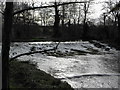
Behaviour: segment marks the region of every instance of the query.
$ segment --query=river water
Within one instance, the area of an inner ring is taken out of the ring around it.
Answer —
[[[73,88],[119,88],[119,78],[120,78],[118,61],[120,52],[115,49],[110,47],[110,50],[107,51],[103,48],[98,48],[93,44],[89,42],[79,41],[75,41],[77,42],[61,42],[58,47],[57,51],[59,55],[56,56],[56,55],[52,53],[57,53],[53,51],[49,52],[53,54],[49,54],[43,53],[35,54],[28,56],[19,57],[18,59],[21,60],[28,60],[32,61],[37,62],[38,68],[50,74],[56,78],[58,78],[69,83]],[[11,45],[10,56],[11,57],[12,57],[25,52],[30,52],[31,48],[35,47],[34,48],[35,51],[39,50],[50,49],[56,46],[57,43],[53,42],[30,42],[26,43],[15,43]],[[84,54],[81,54],[71,50],[73,49],[83,51],[84,51]],[[95,51],[96,49],[97,53],[92,54],[88,52]],[[106,44],[104,45],[107,47],[108,47]],[[67,54],[70,53],[70,55]]]

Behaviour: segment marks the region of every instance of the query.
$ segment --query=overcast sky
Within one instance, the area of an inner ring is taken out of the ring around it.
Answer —
[[[100,15],[101,14],[104,12],[100,9],[102,9],[102,5],[105,4],[102,2],[108,1],[110,0],[95,0],[93,1],[99,4],[95,4],[91,7],[94,7],[91,9],[95,12],[94,13],[93,15],[90,15],[94,18],[98,18]],[[20,1],[18,2],[22,1],[22,2],[26,1],[30,2],[33,1],[37,3],[40,2],[54,2],[55,0],[14,0],[15,1]],[[56,1],[66,2],[69,1],[77,1],[75,0],[56,0]],[[88,1],[90,0],[76,0],[78,1]],[[0,0],[1,1],[6,1],[4,0]],[[10,1],[12,0],[7,0]]]
[[[92,9],[94,13],[95,14],[90,15],[94,18],[98,18],[100,15],[101,14],[105,11],[102,11],[102,7],[104,3],[102,2],[108,1],[110,0],[94,0],[95,3],[97,3],[92,6],[93,8]],[[35,0],[34,0],[36,2],[50,2],[55,1],[56,0]],[[57,0],[56,1],[62,1],[60,2],[70,1],[70,0]],[[86,1],[84,0],[77,0],[78,1]],[[72,1],[76,1],[75,0],[71,0]],[[29,1],[30,1],[31,0],[29,0]]]
[[[105,11],[102,10],[103,7],[102,7],[105,1],[110,1],[108,0],[94,0],[94,2],[98,4],[95,4],[92,6],[92,11],[93,9],[94,14],[91,15],[93,19],[94,18],[98,18],[100,15],[101,14]],[[33,1],[37,3],[38,5],[39,3],[37,2],[54,2],[55,0],[14,0],[15,1],[20,1],[18,2],[22,1],[22,2],[26,1],[30,2]],[[56,0],[56,1],[66,2],[67,1],[77,1],[75,0]],[[78,1],[88,1],[90,0],[76,0]],[[12,0],[7,0],[10,1]],[[117,0],[112,0],[115,1]],[[2,0],[0,0],[0,1],[1,1]],[[3,1],[4,1],[5,0],[3,0]]]

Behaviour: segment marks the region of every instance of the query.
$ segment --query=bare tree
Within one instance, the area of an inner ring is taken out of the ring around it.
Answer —
[[[118,14],[117,12],[118,25],[118,45],[120,45],[120,1],[109,11],[112,12],[116,12],[117,10]]]
[[[83,22],[83,39],[85,39],[86,41],[87,37],[88,27],[87,18],[87,14],[88,14],[91,2],[92,1],[94,0],[89,0],[89,2],[84,3],[84,9],[83,7],[84,14],[84,16],[83,19],[84,17]]]
[[[81,12],[81,8],[79,4],[78,16],[78,20],[77,24],[81,23],[80,22]]]
[[[53,37],[59,37],[60,36],[59,27],[60,20],[58,7],[57,4],[57,2],[54,3],[55,7],[55,16],[54,29],[54,33]]]
[[[65,5],[63,5],[62,8],[62,26],[64,26],[64,22],[65,16]]]
[[[105,2],[105,4],[103,5],[103,10],[105,10],[106,13],[109,13],[109,12],[118,3],[118,0],[109,0],[109,1]],[[117,25],[117,20],[118,20],[117,15],[118,15],[118,11],[111,12],[111,14],[109,14],[109,18],[108,19],[111,18],[114,21],[113,24],[116,26]],[[107,19],[107,18],[106,19]]]

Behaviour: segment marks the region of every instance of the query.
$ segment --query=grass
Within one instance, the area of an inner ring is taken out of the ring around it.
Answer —
[[[9,83],[11,89],[16,88],[33,88],[46,89],[46,90],[50,89],[54,90],[52,89],[59,89],[63,90],[61,89],[65,88],[65,90],[73,90],[69,84],[65,82],[60,81],[60,80],[55,78],[41,70],[37,69],[36,64],[34,64],[29,61],[16,61],[18,60],[10,62],[10,66]]]

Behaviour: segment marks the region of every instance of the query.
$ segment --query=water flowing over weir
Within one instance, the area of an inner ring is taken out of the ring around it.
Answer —
[[[50,74],[56,78],[58,78],[69,83],[73,88],[118,88],[119,86],[118,82],[120,77],[118,64],[118,60],[120,52],[115,49],[110,47],[106,44],[102,44],[105,46],[100,48],[99,48],[94,45],[94,44],[87,41],[75,41],[73,42],[61,42],[59,45],[57,50],[56,51],[52,51],[45,53],[41,53],[33,54],[28,56],[24,56],[17,58],[20,60],[28,60],[32,61],[37,62],[38,68]],[[27,52],[31,51],[31,48],[35,47],[34,48],[35,51],[40,50],[49,49],[53,48],[56,44],[55,42],[30,42],[26,43],[15,43],[11,45],[10,57],[16,56],[16,55]],[[108,48],[110,49],[105,49]]]

